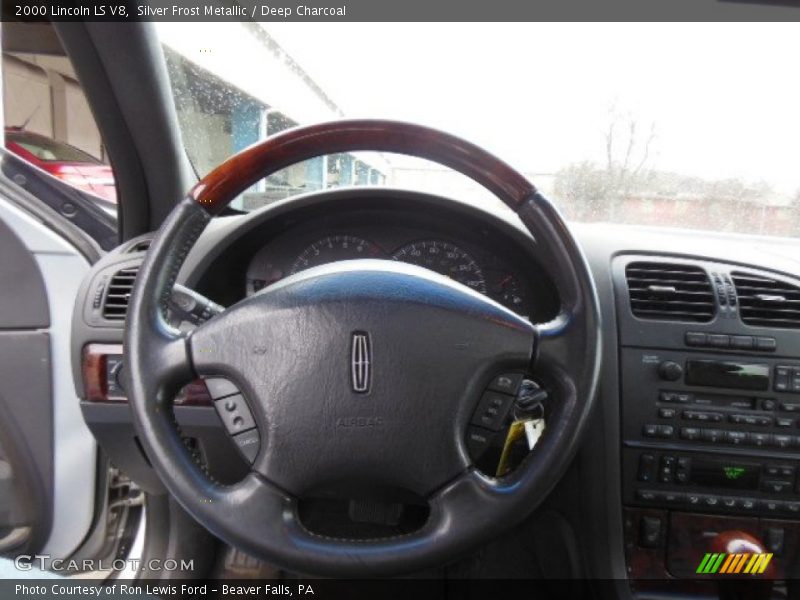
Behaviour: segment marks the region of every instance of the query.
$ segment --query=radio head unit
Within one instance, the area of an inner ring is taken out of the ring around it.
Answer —
[[[765,391],[769,389],[770,373],[770,365],[765,363],[745,363],[705,359],[691,359],[686,361],[685,381],[689,385],[704,386],[709,387],[758,391]]]

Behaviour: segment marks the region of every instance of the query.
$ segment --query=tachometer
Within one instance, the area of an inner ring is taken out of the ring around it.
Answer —
[[[309,268],[339,261],[363,258],[383,258],[383,253],[377,245],[358,237],[345,235],[336,235],[321,239],[308,246],[297,258],[291,268],[291,275]]]
[[[431,270],[448,277],[481,293],[486,294],[486,283],[481,268],[466,251],[452,244],[436,240],[426,240],[408,244],[394,253],[392,258],[400,261],[417,265]]]

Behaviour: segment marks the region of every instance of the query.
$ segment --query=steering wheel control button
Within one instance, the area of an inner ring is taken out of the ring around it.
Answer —
[[[496,432],[501,430],[514,400],[513,396],[492,392],[485,392],[482,397],[472,419],[472,424],[486,428]]]
[[[250,464],[253,464],[260,449],[260,437],[258,429],[254,428],[253,429],[231,436],[234,442],[241,453]]]
[[[231,382],[224,378],[207,378],[204,380],[210,395],[215,400],[217,400],[240,393],[239,389]]]
[[[470,457],[475,461],[479,459],[485,452],[491,444],[493,437],[492,433],[480,427],[469,427],[467,434],[467,447]]]
[[[232,435],[251,429],[255,427],[255,423],[243,396],[238,394],[215,401],[215,406],[220,417],[228,433]]]
[[[523,375],[518,373],[507,373],[496,376],[488,386],[489,390],[503,393],[511,395],[516,395],[523,377]]]

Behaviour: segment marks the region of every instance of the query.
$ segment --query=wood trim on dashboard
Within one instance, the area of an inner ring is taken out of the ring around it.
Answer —
[[[86,401],[96,403],[128,403],[128,398],[123,395],[111,396],[108,391],[107,376],[107,364],[108,356],[122,356],[124,347],[120,344],[90,343],[83,347],[81,369]],[[174,400],[174,405],[185,406],[213,406],[213,401],[203,380],[198,379],[183,387]]]

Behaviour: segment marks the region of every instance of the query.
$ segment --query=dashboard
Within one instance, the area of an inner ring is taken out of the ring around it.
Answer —
[[[703,556],[707,531],[722,531],[735,519],[741,529],[769,540],[784,556],[774,560],[782,570],[794,557],[800,565],[800,257],[798,241],[604,224],[569,224],[592,270],[600,303],[603,327],[601,380],[597,407],[571,479],[565,478],[558,509],[581,526],[581,540],[593,574],[612,580],[639,580],[639,591],[646,591],[647,581],[672,576],[690,576]],[[542,271],[535,241],[511,218],[437,196],[393,190],[357,189],[312,194],[253,213],[214,219],[189,255],[177,281],[223,306],[231,305],[301,271],[335,261],[366,258],[412,262],[447,276],[537,323],[557,316],[560,305],[555,287]],[[102,259],[84,281],[73,319],[73,367],[85,419],[106,452],[149,490],[158,491],[160,485],[137,443],[123,392],[112,380],[121,350],[123,319],[107,301],[116,280],[130,287],[148,240],[132,240]],[[176,402],[175,416],[187,436],[194,439],[211,471],[222,482],[236,481],[243,463],[223,431],[210,403],[189,388]],[[87,355],[109,379],[91,387],[86,379]],[[87,354],[87,348],[97,345],[107,356]]]

